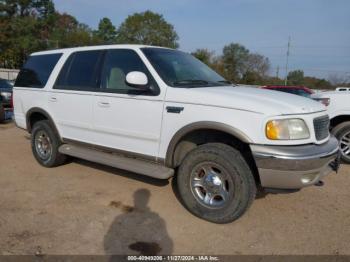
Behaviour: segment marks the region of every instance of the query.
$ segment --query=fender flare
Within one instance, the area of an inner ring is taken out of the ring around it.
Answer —
[[[55,132],[57,133],[61,140],[62,140],[57,128],[54,121],[53,120],[49,113],[41,108],[35,107],[28,110],[28,112],[26,114],[26,127],[28,132],[31,133],[32,129],[32,127],[30,123],[30,119],[31,115],[35,113],[39,113],[45,116],[48,120],[54,129]]]
[[[245,143],[252,143],[252,140],[240,130],[229,125],[217,122],[207,121],[201,121],[199,122],[195,122],[187,125],[178,130],[172,138],[169,144],[167,149],[165,162],[166,166],[170,167],[174,164],[172,163],[174,154],[176,147],[183,137],[191,132],[198,130],[204,129],[208,129],[213,130],[224,132],[233,136]]]

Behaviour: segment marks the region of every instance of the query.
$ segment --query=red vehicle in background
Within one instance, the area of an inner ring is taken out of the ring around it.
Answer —
[[[263,86],[262,89],[267,89],[279,91],[293,94],[310,98],[311,94],[312,94],[315,92],[310,89],[306,87],[302,86]]]

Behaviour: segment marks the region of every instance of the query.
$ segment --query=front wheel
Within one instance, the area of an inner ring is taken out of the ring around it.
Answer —
[[[239,151],[227,145],[218,143],[212,143],[199,146],[187,155],[180,166],[178,171],[177,184],[180,195],[184,204],[190,212],[199,217],[215,223],[228,223],[234,221],[244,214],[254,200],[256,193],[256,184],[252,173],[249,167]]]
[[[341,158],[343,162],[350,164],[350,121],[348,121],[340,124],[333,128],[332,133],[338,140],[341,153]]]

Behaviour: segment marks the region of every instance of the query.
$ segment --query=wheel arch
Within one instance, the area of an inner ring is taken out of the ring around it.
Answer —
[[[238,129],[222,123],[205,121],[201,122],[196,122],[185,126],[176,132],[169,144],[166,155],[165,165],[172,168],[176,168],[180,165],[186,154],[196,147],[202,144],[217,142],[226,144],[235,148],[240,151],[250,167],[256,181],[257,185],[260,184],[260,179],[257,167],[250,148],[249,144],[251,144],[252,140],[240,130]]]
[[[350,114],[341,114],[339,115],[338,115],[334,117],[330,120],[330,125],[332,129],[334,128],[338,125],[344,122],[350,121]]]
[[[244,143],[252,143],[251,139],[238,129],[222,123],[215,122],[201,121],[202,122],[197,122],[186,125],[176,132],[169,143],[166,155],[165,164],[168,166],[173,167],[173,159],[176,148],[181,141],[187,136],[192,133],[199,132],[206,132],[208,131],[221,132],[231,136],[239,140]]]
[[[31,132],[33,127],[36,122],[43,120],[48,120],[56,133],[57,133],[60,139],[61,139],[60,135],[54,121],[48,112],[41,108],[34,107],[29,110],[28,111],[26,114],[26,124],[27,130],[30,134]]]

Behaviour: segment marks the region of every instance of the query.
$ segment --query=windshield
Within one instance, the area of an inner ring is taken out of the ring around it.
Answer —
[[[152,65],[166,84],[173,87],[184,87],[188,88],[195,87],[218,86],[232,84],[226,80],[206,65],[189,54],[177,50],[157,48],[142,48],[143,52]]]

